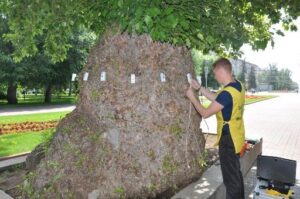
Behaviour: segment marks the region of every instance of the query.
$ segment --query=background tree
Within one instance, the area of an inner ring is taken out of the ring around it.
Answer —
[[[191,52],[192,57],[194,64],[196,74],[201,76],[202,84],[204,87],[206,83],[205,80],[205,67],[208,67],[207,86],[211,88],[216,89],[220,86],[219,85],[214,78],[214,75],[212,70],[211,67],[212,64],[217,57],[217,56],[212,54],[210,55],[204,55],[201,51],[194,49]]]
[[[299,92],[299,87],[298,83],[294,82],[292,84],[292,89],[297,92]]]
[[[272,85],[272,86],[274,90],[278,90],[278,69],[276,64],[270,64],[268,70],[267,78],[267,82],[271,85]]]
[[[3,84],[0,84],[0,100],[6,100],[7,98],[7,87],[6,89],[7,86]]]
[[[66,59],[61,62],[53,63],[47,54],[46,56],[42,47],[45,39],[42,36],[37,39],[39,48],[39,52],[33,56],[22,60],[21,62],[17,63],[12,59],[13,49],[11,42],[4,40],[3,35],[8,32],[7,18],[6,18],[1,15],[0,34],[0,76],[1,84],[6,85],[7,90],[5,95],[9,104],[17,104],[17,85],[20,84],[27,87],[36,88],[44,88],[45,94],[45,102],[47,103],[51,102],[51,96],[53,89],[65,88],[70,85],[71,77],[71,73],[79,73],[86,61],[89,50],[95,39],[95,35],[83,28],[74,32],[72,36],[69,38],[72,45],[68,52]]]
[[[244,60],[242,64],[242,68],[241,72],[238,77],[238,78],[241,82],[245,84],[246,83],[245,79],[246,80],[245,76],[246,77],[247,70],[246,69],[246,61]]]
[[[267,80],[267,76],[268,72],[266,69],[264,69],[258,74],[258,78],[256,79],[258,79],[258,83],[261,84],[268,84]]]
[[[278,90],[292,90],[293,88],[293,82],[291,78],[292,74],[292,72],[288,69],[281,69],[280,71],[279,69],[278,76]]]
[[[279,70],[275,64],[270,64],[268,68],[262,71],[258,76],[258,81],[259,83],[268,84],[272,86],[274,90],[293,90],[297,89],[297,83],[292,80],[291,75],[292,77],[292,72],[288,69],[284,68]]]
[[[25,74],[25,69],[23,64],[21,63],[15,63],[12,57],[12,54],[14,49],[11,42],[7,41],[4,40],[3,35],[9,32],[7,22],[7,20],[4,16],[0,15],[0,83],[2,86],[2,88],[6,87],[6,94],[5,94],[8,104],[17,104],[18,100],[17,99],[17,90],[18,82],[22,79],[23,79]]]
[[[52,94],[54,89],[60,89],[68,87],[70,88],[71,74],[74,73],[78,74],[81,70],[86,62],[87,57],[90,47],[95,40],[95,36],[93,34],[82,29],[82,30],[75,32],[71,38],[70,37],[72,46],[68,51],[67,58],[63,61],[55,63],[52,62],[49,56],[45,55],[42,47],[39,52],[33,56],[25,59],[22,61],[27,67],[26,78],[22,82],[22,84],[31,87],[40,87],[44,88],[44,92],[45,96],[44,101],[46,103],[50,103]],[[41,42],[40,46],[43,46],[44,39],[41,38],[40,41]]]
[[[253,88],[256,89],[257,85],[256,81],[255,68],[252,66],[250,70],[249,77],[248,76],[249,86],[248,88],[249,90]]]

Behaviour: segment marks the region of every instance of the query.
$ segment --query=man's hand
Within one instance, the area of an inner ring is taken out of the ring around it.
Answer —
[[[194,106],[199,114],[204,118],[207,118],[216,113],[220,111],[224,108],[224,106],[220,104],[216,101],[213,101],[208,108],[204,108],[200,103],[195,96],[195,95],[191,84],[190,86],[186,92],[186,95]]]
[[[191,100],[189,101],[193,101],[195,98],[195,97],[192,86],[190,86],[187,91],[186,94],[186,96]]]
[[[192,79],[191,84],[190,84],[192,88],[197,89],[195,90],[199,90],[201,86],[196,80]]]

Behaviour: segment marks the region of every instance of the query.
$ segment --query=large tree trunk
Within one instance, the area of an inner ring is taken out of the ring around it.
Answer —
[[[60,122],[53,140],[45,157],[37,167],[30,181],[36,195],[30,197],[61,198],[138,198],[154,198],[169,191],[186,184],[199,177],[203,169],[198,165],[204,151],[204,140],[199,127],[200,117],[185,96],[185,92],[188,86],[186,74],[193,73],[192,59],[189,51],[183,47],[174,47],[168,44],[153,42],[149,36],[130,37],[125,35],[106,37],[91,51],[87,64],[80,77],[80,101],[75,110]],[[106,82],[100,81],[100,74],[103,70],[107,73]],[[130,84],[130,74],[136,74],[136,84]],[[160,82],[160,73],[165,73],[167,82]],[[89,73],[88,81],[81,81],[85,72]]]
[[[17,84],[11,83],[9,83],[7,90],[7,98],[8,104],[16,104],[18,103],[17,96]]]
[[[52,86],[50,83],[48,86],[47,84],[45,91],[45,95],[44,102],[47,103],[51,103],[52,91]]]

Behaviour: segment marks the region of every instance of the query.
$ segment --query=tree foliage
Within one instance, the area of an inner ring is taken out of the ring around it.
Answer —
[[[292,80],[291,75],[292,77],[292,72],[288,69],[284,68],[279,70],[276,64],[270,64],[268,68],[263,71],[263,72],[259,74],[258,79],[259,83],[261,83],[268,84],[272,86],[274,90],[293,90],[298,88],[298,84]]]
[[[22,84],[31,87],[40,87],[45,88],[45,102],[51,102],[51,99],[47,101],[47,90],[49,90],[48,97],[51,97],[51,90],[56,89],[62,90],[60,89],[67,87],[67,85],[71,80],[71,73],[79,73],[83,67],[86,61],[90,46],[94,43],[94,36],[90,33],[82,30],[74,33],[70,39],[72,46],[68,51],[66,59],[63,61],[55,63],[52,62],[48,55],[44,53],[43,49],[40,49],[38,53],[31,57],[23,59],[22,63],[27,66],[26,76],[22,82]],[[44,40],[45,39],[41,38],[39,47],[43,45]]]
[[[17,69],[16,65],[13,60],[11,54],[13,51],[13,47],[11,43],[2,39],[3,35],[9,31],[8,29],[7,20],[0,16],[0,80],[2,83],[6,83],[11,82],[15,83],[15,80],[18,79],[21,71],[17,71]]]
[[[254,89],[256,89],[257,85],[256,81],[255,68],[252,66],[250,70],[250,72],[248,78],[248,82],[249,82],[248,84],[248,88],[249,90],[253,88]]]
[[[16,104],[18,100],[17,99],[17,86],[18,82],[24,79],[26,72],[25,74],[25,69],[23,64],[21,63],[15,63],[12,56],[12,52],[14,51],[14,47],[10,41],[6,41],[3,39],[3,35],[7,33],[9,30],[8,31],[8,26],[6,18],[0,15],[0,82],[2,89],[1,99],[2,98],[6,98],[9,104]],[[3,90],[5,87],[6,88],[5,95]]]
[[[245,82],[246,78],[245,76],[247,72],[246,69],[246,62],[247,61],[243,60],[241,73],[238,75],[238,79],[245,84],[246,80]]]
[[[201,76],[202,84],[204,86],[206,86],[206,81],[207,81],[207,87],[213,88],[216,89],[220,86],[219,85],[215,79],[214,76],[211,66],[213,63],[217,58],[217,56],[212,54],[210,55],[203,55],[200,51],[193,49],[192,52],[191,52],[194,65],[195,71],[197,75]],[[205,73],[205,67],[208,67],[208,71],[207,80],[206,80]]]
[[[83,1],[77,0],[68,0],[42,1],[38,0],[22,1],[5,0],[0,2],[0,10],[9,20],[10,33],[4,35],[6,39],[12,42],[15,47],[14,57],[17,61],[37,53],[36,39],[41,35],[45,35],[45,42],[43,46],[46,55],[51,56],[53,61],[61,61],[67,57],[67,51],[73,46],[68,40],[79,27],[84,27],[100,36],[108,30],[117,33],[127,32],[131,34],[149,34],[154,40],[171,43],[175,45],[185,45],[191,48],[195,48],[204,52],[214,51],[218,53],[236,54],[244,43],[250,43],[254,49],[264,49],[275,34],[283,34],[280,30],[270,30],[271,25],[281,21],[285,30],[297,30],[293,22],[299,15],[300,1],[294,0],[279,0],[264,1],[258,0],[244,1],[230,0],[226,1],[216,0],[122,0]]]
[[[94,36],[84,30],[75,32],[70,39],[70,43],[72,46],[68,51],[66,59],[63,61],[55,63],[52,62],[49,56],[45,54],[42,48],[38,50],[40,51],[34,56],[30,57],[23,60],[24,65],[28,66],[26,78],[22,83],[28,86],[37,86],[38,83],[41,86],[45,86],[49,84],[59,87],[66,85],[71,78],[71,73],[79,73],[86,62],[86,59],[90,48],[94,41]],[[43,37],[40,41],[39,46],[43,46],[44,41]]]
[[[68,50],[66,59],[61,62],[53,63],[50,58],[45,52],[43,47],[45,43],[45,38],[43,34],[36,39],[36,44],[39,51],[33,56],[25,58],[20,62],[16,63],[12,56],[14,48],[11,42],[3,39],[3,35],[8,34],[8,20],[4,17],[0,17],[0,84],[4,85],[7,87],[14,86],[16,90],[16,85],[20,85],[31,88],[46,88],[51,86],[53,88],[64,88],[71,79],[71,73],[79,73],[86,61],[89,49],[95,40],[95,35],[82,28],[73,33],[68,41],[72,47]]]

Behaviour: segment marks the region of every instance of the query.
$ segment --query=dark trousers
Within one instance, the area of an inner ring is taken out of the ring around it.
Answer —
[[[219,154],[223,179],[224,184],[226,188],[226,199],[243,199],[245,198],[244,193],[244,185],[242,173],[241,174],[240,168],[239,155],[235,153],[234,145],[230,134],[224,134],[226,135],[222,135],[219,144]]]

